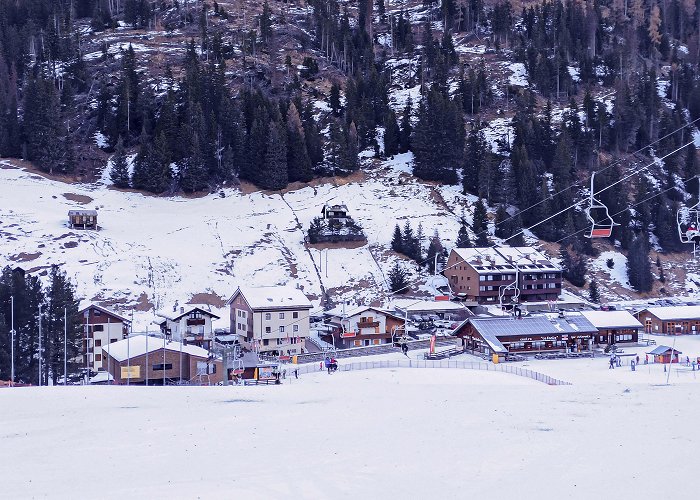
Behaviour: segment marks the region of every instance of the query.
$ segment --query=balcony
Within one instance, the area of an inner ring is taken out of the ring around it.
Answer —
[[[376,328],[380,325],[379,321],[361,321],[357,323],[357,325],[358,329],[369,328]]]
[[[191,319],[187,319],[187,326],[192,326],[205,325],[205,319],[203,318],[189,318]]]

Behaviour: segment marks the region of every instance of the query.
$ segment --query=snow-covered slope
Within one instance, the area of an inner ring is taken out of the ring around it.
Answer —
[[[0,170],[0,183],[4,186],[0,208],[0,266],[15,265],[38,272],[54,263],[62,265],[78,288],[78,294],[85,299],[105,302],[126,310],[137,305],[137,324],[143,325],[152,319],[152,309],[168,309],[178,300],[181,305],[197,294],[208,293],[226,299],[240,283],[262,285],[289,283],[300,286],[309,295],[320,299],[322,286],[341,297],[371,301],[386,294],[385,276],[397,256],[388,250],[394,226],[409,220],[415,231],[420,222],[427,238],[437,228],[446,243],[455,241],[459,216],[470,200],[455,187],[435,187],[417,182],[403,174],[411,155],[400,155],[373,174],[346,182],[328,183],[277,194],[254,193],[244,195],[234,188],[199,198],[159,197],[113,190],[103,180],[93,184],[66,184],[5,163]],[[305,249],[304,232],[326,202],[346,202],[354,219],[363,226],[369,243],[359,248]],[[67,211],[72,208],[95,208],[99,214],[99,232],[70,229],[67,224]]]

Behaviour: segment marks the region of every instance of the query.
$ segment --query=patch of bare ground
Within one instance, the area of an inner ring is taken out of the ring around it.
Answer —
[[[141,312],[145,312],[154,309],[154,304],[149,301],[148,296],[144,291],[138,298],[134,309]]]
[[[71,193],[63,193],[63,196],[67,199],[74,202],[81,204],[87,204],[91,203],[95,200],[94,199],[88,196]]]
[[[5,169],[10,169],[14,168],[23,169],[35,175],[33,178],[38,179],[46,179],[58,181],[66,183],[73,183],[79,181],[81,178],[71,175],[53,173],[49,173],[39,169],[31,162],[24,160],[11,158],[13,159],[3,159],[2,168]]]
[[[211,292],[201,292],[199,293],[193,294],[189,301],[186,303],[191,304],[195,304],[210,305],[218,308],[222,308],[226,304],[226,300],[215,293]]]
[[[43,254],[41,252],[31,253],[22,252],[18,254],[8,258],[15,262],[28,262],[36,259]]]
[[[321,243],[312,244],[308,243],[306,244],[307,248],[313,248],[318,250],[331,249],[356,249],[365,246],[367,243],[367,241],[347,241],[349,242]]]

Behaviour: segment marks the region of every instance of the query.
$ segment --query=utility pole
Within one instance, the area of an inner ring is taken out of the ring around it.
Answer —
[[[10,329],[11,336],[11,371],[10,386],[13,386],[15,381],[14,348],[15,341],[14,318],[14,298],[15,297],[11,296],[11,331]]]
[[[38,360],[39,358],[38,372],[39,376],[38,381],[39,381],[38,385],[41,386],[42,384],[42,331],[41,310],[41,304],[38,305],[39,314],[38,318],[39,320],[39,353]]]
[[[67,307],[64,307],[64,386],[68,385],[67,384]]]

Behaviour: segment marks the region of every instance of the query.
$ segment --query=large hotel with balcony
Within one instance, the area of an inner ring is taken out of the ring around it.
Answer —
[[[519,302],[531,302],[557,300],[561,292],[562,282],[562,270],[541,253],[531,247],[499,247],[497,248],[457,248],[452,250],[443,273],[448,280],[452,294],[462,300],[476,302],[480,304],[499,303],[499,293],[504,294],[504,303],[512,304],[512,297],[519,291]]]

